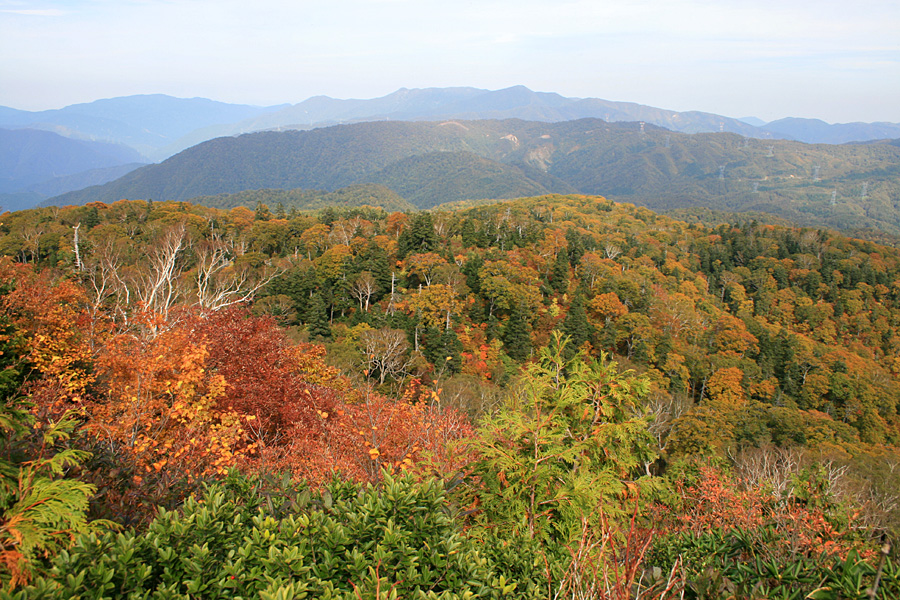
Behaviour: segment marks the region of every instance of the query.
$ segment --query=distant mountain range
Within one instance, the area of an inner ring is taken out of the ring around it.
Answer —
[[[805,225],[856,231],[872,229],[900,236],[900,141],[836,145],[813,145],[785,140],[760,140],[728,133],[682,134],[644,123],[610,123],[600,119],[547,122],[502,120],[423,122],[379,121],[327,127],[305,131],[265,132],[209,140],[157,164],[145,166],[107,184],[52,198],[53,204],[79,204],[94,200],[112,202],[121,199],[184,200],[218,196],[215,206],[242,202],[221,196],[251,190],[321,190],[329,193],[352,185],[378,184],[421,210],[444,204],[554,193],[597,194],[663,211],[704,207],[721,211],[765,212]],[[243,197],[266,202],[265,194]],[[310,195],[296,192],[293,198],[304,199]]]
[[[67,137],[84,140],[109,142],[129,146],[145,157],[144,162],[157,161],[186,147],[167,153],[160,150],[173,144],[180,138],[202,128],[249,119],[280,107],[264,108],[223,103],[201,98],[185,99],[156,94],[132,96],[99,100],[89,103],[71,105],[61,109],[33,112],[0,107],[0,127],[39,129],[54,132]]]
[[[132,147],[152,162],[162,160],[194,145],[213,138],[274,129],[306,129],[344,123],[384,120],[471,120],[515,118],[532,121],[553,122],[594,117],[610,122],[641,121],[679,132],[729,132],[756,138],[783,138],[814,143],[839,143],[900,137],[900,123],[857,123],[834,125],[807,119],[784,119],[767,124],[753,118],[738,119],[698,111],[680,112],[626,102],[615,102],[594,98],[569,98],[553,93],[534,92],[522,85],[495,91],[466,87],[414,89],[402,89],[380,98],[340,100],[320,95],[298,103],[266,107],[229,104],[200,98],[184,99],[161,95],[142,95],[100,100],[53,110],[32,112],[0,107],[0,128],[26,128],[49,130],[68,137],[122,144]]]
[[[145,95],[109,99],[33,113],[0,106],[0,162],[0,204],[11,209],[25,208],[53,196],[114,180],[143,163],[163,160],[184,150],[213,139],[260,131],[313,130],[340,124],[386,121],[431,122],[519,119],[532,122],[560,123],[592,118],[608,123],[642,122],[646,128],[662,127],[674,133],[724,132],[761,140],[793,139],[810,143],[841,143],[900,138],[900,123],[859,123],[830,125],[818,120],[793,118],[766,123],[752,117],[737,119],[701,112],[676,112],[633,103],[564,97],[558,94],[535,92],[521,86],[494,91],[466,87],[399,90],[382,98],[341,100],[319,95],[299,103],[265,107],[229,104],[200,98],[184,99],[161,95]],[[419,206],[429,205],[426,196],[471,198],[489,193],[492,185],[501,198],[517,191],[525,194],[544,189],[580,188],[542,171],[501,159],[502,167],[462,155],[422,157],[429,152],[472,152],[483,159],[498,160],[479,151],[472,139],[466,145],[426,146],[380,161],[381,174],[366,170],[367,182],[384,184]],[[213,191],[193,180],[188,187],[206,195],[241,191],[231,176],[226,176]],[[462,176],[429,181],[425,173],[460,172],[465,169],[472,181],[464,184]],[[179,190],[172,185],[152,192],[157,197],[193,195],[195,191]],[[333,175],[345,184],[359,182],[358,171]],[[273,169],[266,167],[258,178],[268,185],[283,185],[268,181]],[[322,174],[324,190],[336,190],[334,182]],[[295,175],[284,175],[283,181],[304,179]],[[323,174],[333,170],[328,164],[320,164]],[[436,189],[453,179],[453,188]]]
[[[6,209],[15,210],[31,207],[42,199],[72,190],[100,184],[113,180],[146,163],[145,159],[133,149],[124,145],[68,138],[48,131],[25,129],[9,130],[0,128],[0,202]]]

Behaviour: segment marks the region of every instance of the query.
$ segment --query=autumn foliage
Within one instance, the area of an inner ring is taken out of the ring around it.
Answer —
[[[90,512],[138,528],[151,520],[158,505],[174,510],[189,496],[230,471],[323,489],[343,479],[376,484],[388,473],[406,472],[416,478],[440,477],[451,486],[467,527],[536,589],[558,568],[612,531],[640,530],[643,542],[666,528],[676,535],[781,529],[800,552],[821,548],[846,558],[877,531],[898,529],[900,366],[900,255],[890,249],[825,233],[746,223],[711,228],[673,221],[641,208],[584,196],[550,196],[443,213],[391,214],[368,208],[277,218],[263,205],[224,212],[177,202],[123,202],[5,215],[0,242],[28,265],[0,259],[1,340],[15,360],[0,355],[0,385],[27,410],[28,424],[16,430],[14,471],[40,454],[38,439],[66,414],[73,434],[46,452],[78,451],[81,458],[48,478],[78,477],[93,493]],[[777,488],[725,474],[748,453],[773,450],[802,454],[805,468],[818,461],[831,464],[843,487],[810,493],[798,462]],[[548,564],[536,566],[511,553],[522,543],[539,545]],[[20,252],[22,236],[38,219],[47,232],[39,247]],[[705,461],[719,466],[679,480],[680,461]],[[640,575],[637,557],[627,566],[629,582]],[[856,521],[844,518],[849,505],[862,511]]]
[[[758,530],[764,527],[776,527],[786,547],[780,550],[812,556],[824,555],[844,557],[852,550],[870,557],[874,554],[856,527],[854,517],[831,511],[820,503],[829,500],[822,490],[813,489],[816,482],[797,477],[796,486],[806,488],[789,495],[774,494],[763,487],[743,485],[720,469],[710,466],[700,466],[696,477],[691,482],[679,481],[680,502],[665,509],[657,517],[659,525],[669,536],[684,533],[698,535],[711,531]]]
[[[447,448],[452,441],[472,433],[465,418],[441,407],[438,395],[414,383],[402,398],[391,399],[367,389],[358,389],[325,362],[322,346],[290,343],[272,318],[254,316],[241,306],[203,313],[188,306],[175,307],[164,316],[136,305],[125,320],[89,310],[80,284],[3,260],[0,269],[9,291],[3,298],[5,310],[27,337],[26,358],[33,373],[27,385],[37,414],[49,417],[74,408],[80,416],[83,440],[98,456],[113,460],[111,473],[129,477],[124,486],[101,485],[106,499],[125,511],[135,510],[143,494],[161,498],[190,483],[221,475],[233,467],[249,471],[288,472],[297,478],[324,484],[335,474],[363,481],[376,481],[384,470],[451,468],[460,456]],[[99,470],[88,477],[103,479]]]

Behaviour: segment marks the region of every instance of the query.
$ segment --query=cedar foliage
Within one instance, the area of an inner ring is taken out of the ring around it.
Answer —
[[[480,459],[471,467],[484,486],[476,493],[480,510],[478,520],[482,527],[495,527],[511,536],[565,545],[574,541],[582,534],[582,518],[597,518],[598,510],[617,517],[615,499],[627,493],[627,485],[642,486],[641,469],[657,457],[639,404],[649,389],[649,381],[617,372],[617,366],[602,356],[598,362],[581,355],[566,360],[566,346],[572,341],[555,333],[549,345],[540,351],[536,361],[526,365],[519,389],[498,412],[483,421],[473,446]]]

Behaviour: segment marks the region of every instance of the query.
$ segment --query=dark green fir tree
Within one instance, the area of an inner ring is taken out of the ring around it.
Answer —
[[[304,316],[309,334],[310,339],[331,339],[331,329],[326,305],[319,293],[314,293],[307,305],[307,310]]]
[[[456,333],[452,328],[448,329],[444,329],[440,338],[440,342],[444,363],[451,373],[460,373],[462,366],[462,356],[463,346]]]
[[[573,356],[584,343],[592,340],[594,333],[594,329],[588,321],[586,311],[584,305],[584,299],[583,294],[579,291],[574,295],[568,312],[561,328],[563,333],[571,338],[567,346],[565,351],[567,355]]]
[[[84,227],[84,231],[90,230],[101,222],[96,204],[87,208],[81,219],[81,223]]]
[[[267,221],[271,219],[272,215],[267,205],[258,200],[254,216],[254,220],[260,220]]]
[[[504,345],[504,349],[508,356],[514,360],[522,362],[529,358],[532,348],[531,342],[530,329],[524,312],[517,303],[513,308],[506,323],[501,332],[501,337]]]
[[[461,369],[462,361],[461,355],[463,350],[462,344],[453,329],[447,329],[431,327],[420,329],[423,333],[424,350],[423,354],[435,367],[435,371],[439,373],[446,370],[452,373],[458,373]]]
[[[557,253],[557,257],[552,269],[550,283],[553,290],[561,295],[566,292],[568,288],[569,278],[569,261],[567,251],[561,250]]]
[[[431,252],[435,251],[439,244],[439,240],[434,230],[434,224],[431,214],[423,212],[417,214],[413,217],[409,227],[402,232],[398,241],[398,254],[403,257],[413,254]]]

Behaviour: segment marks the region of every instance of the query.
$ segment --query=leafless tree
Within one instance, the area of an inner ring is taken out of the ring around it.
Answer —
[[[444,238],[448,230],[449,224],[451,220],[448,213],[443,211],[439,211],[432,214],[433,227],[435,232],[440,238]]]
[[[182,222],[163,232],[157,242],[151,246],[147,255],[147,268],[137,275],[135,289],[137,298],[146,308],[166,317],[173,306],[180,299],[182,292],[178,279],[182,272],[181,257],[188,244],[186,229]]]
[[[130,292],[126,283],[122,277],[122,263],[120,251],[113,239],[105,239],[96,244],[94,249],[89,258],[82,263],[82,270],[84,271],[88,289],[91,307],[95,311],[116,296],[116,310],[127,305],[130,299]]]
[[[75,267],[78,272],[82,271],[84,267],[81,259],[79,239],[79,231],[81,224],[80,222],[74,226],[73,244],[75,256]]]
[[[676,420],[689,410],[692,404],[691,399],[684,395],[659,392],[652,395],[645,406],[648,415],[651,419],[648,425],[648,430],[657,440],[659,451],[665,450],[669,435]]]
[[[21,252],[22,262],[27,263],[28,254],[31,255],[32,261],[37,261],[40,247],[40,240],[44,233],[44,228],[40,225],[26,225],[20,234],[23,239],[23,244]]]
[[[445,380],[441,386],[441,392],[440,396],[442,405],[459,410],[468,414],[473,422],[482,415],[489,413],[498,406],[502,404],[506,391],[496,384],[483,380],[479,376],[466,374],[457,374]]]
[[[344,219],[338,220],[332,223],[332,227],[329,236],[329,240],[334,244],[349,245],[351,240],[356,236],[362,227],[364,220],[358,216],[350,219]]]
[[[726,271],[719,275],[719,281],[721,286],[720,301],[724,302],[725,295],[730,285],[735,284],[740,284],[742,278],[738,275],[734,273]]]
[[[372,274],[368,271],[363,271],[354,281],[351,287],[351,293],[360,302],[360,309],[368,313],[370,299],[378,291],[378,286],[376,281]]]
[[[435,270],[434,283],[447,285],[453,289],[457,294],[461,294],[467,290],[466,286],[466,278],[458,266],[454,264],[445,264],[437,267]]]
[[[391,290],[389,298],[388,309],[389,314],[394,315],[396,311],[397,305],[400,300],[400,295],[397,291],[396,286],[396,273],[392,271],[391,278]]]
[[[786,497],[792,492],[796,476],[802,465],[802,451],[796,448],[785,448],[773,446],[764,446],[757,448],[747,448],[736,455],[733,459],[737,476],[745,487],[753,489],[765,489],[778,498]]]
[[[900,462],[895,458],[890,458],[879,463],[879,471],[876,476],[869,479],[861,488],[855,487],[848,491],[849,500],[861,503],[863,508],[860,514],[859,526],[870,529],[884,529],[891,520],[895,520],[900,512],[900,492],[896,483],[900,475]]]
[[[382,386],[388,377],[396,379],[406,374],[412,362],[409,352],[409,345],[404,331],[395,329],[387,328],[365,331],[361,336],[366,363],[369,374],[378,373],[379,382]]]
[[[198,263],[196,277],[196,288],[197,304],[202,312],[212,312],[236,304],[251,300],[255,294],[281,272],[277,269],[266,267],[261,274],[252,275],[248,269],[235,268],[232,258],[233,250],[229,244],[216,235],[198,246],[197,251]]]

